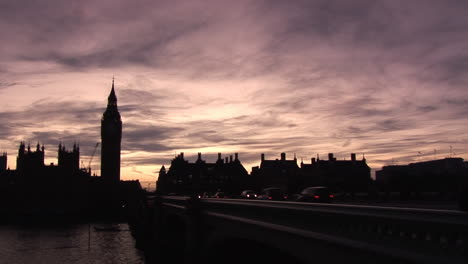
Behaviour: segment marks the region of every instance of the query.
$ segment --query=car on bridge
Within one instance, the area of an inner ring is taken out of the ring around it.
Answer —
[[[240,194],[240,198],[243,199],[256,199],[258,195],[257,194],[257,193],[252,190],[245,190]]]
[[[280,188],[270,187],[272,188],[267,188],[263,189],[259,196],[258,195],[257,199],[262,200],[276,200],[283,201],[288,199],[288,197]]]
[[[322,186],[316,186],[314,187],[308,187],[302,190],[299,195],[296,196],[295,200],[301,202],[316,202],[327,203],[331,203],[334,197],[334,196],[330,191],[328,187]]]

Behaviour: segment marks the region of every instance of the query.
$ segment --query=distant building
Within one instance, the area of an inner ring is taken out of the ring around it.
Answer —
[[[388,165],[390,166],[385,166],[380,170],[376,171],[376,183],[379,188],[383,191],[402,191],[408,189],[417,189],[416,184],[415,178],[410,178],[410,167],[407,165]]]
[[[319,157],[311,159],[311,164],[306,164],[301,161],[301,166],[299,184],[300,188],[304,188],[308,186],[327,186],[336,191],[346,191],[350,192],[367,191],[367,190],[371,181],[370,172],[370,167],[368,166],[364,157],[360,160],[356,160],[356,153],[351,153],[351,160],[337,160],[333,153],[328,153],[328,160],[320,160]]]
[[[201,153],[198,153],[198,157],[196,161],[192,163],[184,159],[184,153],[180,153],[171,161],[171,165],[167,172],[164,166],[160,169],[157,185],[157,191],[161,193],[169,193],[186,194],[208,192],[215,192],[219,190],[232,195],[238,195],[242,189],[248,184],[248,173],[240,162],[237,152],[234,157],[231,157],[223,159],[218,152],[218,158],[215,163],[208,163],[202,159]]]
[[[5,151],[0,157],[0,172],[2,171],[6,171],[7,167],[7,154]]]
[[[79,169],[79,160],[80,154],[78,145],[74,144],[72,151],[67,151],[65,146],[60,143],[58,149],[58,166],[53,163],[49,165],[44,164],[45,151],[45,147],[40,145],[39,142],[36,146],[36,150],[32,152],[30,145],[26,147],[24,142],[21,142],[18,150],[16,174],[22,178],[27,178],[40,181],[53,177],[54,175],[58,175],[63,178],[71,177],[73,175],[86,175],[85,170]]]
[[[356,155],[351,153],[351,160],[337,160],[333,155],[333,153],[329,153],[328,160],[321,160],[317,157],[311,159],[311,164],[305,164],[302,160],[298,168],[296,156],[293,160],[286,160],[286,153],[281,153],[281,158],[274,160],[266,160],[264,154],[261,155],[261,163],[259,167],[253,167],[251,175],[256,183],[257,189],[262,189],[268,187],[277,187],[288,193],[296,193],[307,187],[314,186],[326,186],[335,191],[347,191],[351,192],[362,191],[367,191],[368,186],[371,181],[370,174],[370,169],[366,162],[365,157],[361,160],[356,160]]]
[[[44,157],[45,149],[43,145],[42,148],[38,142],[36,146],[36,151],[32,151],[30,146],[28,143],[27,150],[24,142],[21,142],[18,151],[16,169],[19,173],[30,171],[36,171],[42,169],[44,166]]]
[[[265,156],[262,152],[260,166],[253,167],[251,175],[258,191],[265,188],[270,187],[276,187],[281,189],[285,192],[295,192],[298,187],[299,173],[300,173],[296,157],[292,160],[286,160],[286,153],[280,153],[280,159],[270,160],[265,159]]]
[[[158,178],[156,182],[156,190],[159,191],[166,189],[167,187],[166,181],[168,181],[168,179],[166,177],[166,169],[164,165],[163,165],[160,170],[159,173]]]
[[[114,88],[114,80],[112,83],[112,88],[108,98],[108,104],[101,121],[101,177],[108,182],[120,182],[120,165],[122,126],[121,117],[117,107],[117,99]]]
[[[189,194],[195,190],[199,192],[213,192],[219,189],[226,192],[237,195],[240,190],[251,189],[258,191],[270,187],[277,187],[288,193],[296,193],[307,187],[314,186],[328,186],[334,191],[343,191],[350,192],[367,191],[372,181],[370,175],[370,168],[367,164],[365,157],[361,160],[356,160],[356,154],[351,153],[351,160],[337,160],[330,152],[327,160],[321,160],[317,157],[311,159],[311,164],[302,163],[298,166],[296,157],[290,160],[286,159],[286,153],[280,153],[280,159],[269,160],[265,159],[265,154],[261,154],[260,166],[253,167],[250,176],[238,159],[238,155],[222,158],[220,152],[215,163],[207,163],[198,153],[198,159],[192,163],[184,159],[184,152],[172,159],[169,171],[162,165],[156,185],[158,192],[166,193]]]
[[[61,142],[58,147],[58,164],[51,163],[47,166],[44,162],[46,148],[38,143],[34,151],[22,141],[19,147],[16,162],[16,170],[6,169],[7,160],[6,153],[0,156],[0,211],[12,213],[22,212],[21,216],[38,214],[53,218],[57,215],[61,216],[65,215],[80,216],[90,215],[99,216],[116,216],[122,212],[122,204],[133,203],[142,198],[143,193],[139,181],[120,181],[120,159],[122,128],[122,122],[117,106],[117,98],[115,93],[113,80],[111,91],[108,98],[108,104],[101,121],[101,177],[91,177],[91,169],[80,168],[80,148],[76,143],[69,151]],[[98,145],[97,143],[94,152]]]
[[[405,165],[397,165],[385,166],[380,170],[376,172],[376,182],[380,189],[389,191],[410,192],[457,192],[460,184],[468,177],[468,170],[466,164],[462,158],[445,158],[443,159],[412,163]]]
[[[75,144],[74,143],[73,148],[71,151],[67,151],[65,147],[65,146],[60,143],[58,149],[58,166],[61,168],[66,168],[72,170],[78,170],[79,168],[79,163],[80,155],[79,146]]]

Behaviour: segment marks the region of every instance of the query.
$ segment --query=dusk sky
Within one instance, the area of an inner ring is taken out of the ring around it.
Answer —
[[[248,171],[259,164],[261,152],[269,159],[277,159],[283,151],[290,160],[295,155],[306,163],[318,155],[325,160],[330,151],[339,159],[350,159],[350,153],[356,153],[360,160],[363,154],[374,171],[385,165],[407,163],[457,156],[468,160],[468,1],[433,0],[344,1],[284,0],[187,1],[123,0],[89,1],[29,0],[0,0],[0,152],[8,152],[8,166],[15,170],[17,150],[20,141],[45,144],[47,163],[57,162],[57,146],[61,141],[70,149],[75,141],[81,145],[81,161],[87,167],[96,142],[100,142],[100,123],[114,75],[119,108],[123,123],[122,154],[122,178],[155,181],[161,165],[168,166],[175,153],[183,152],[192,162],[200,151],[207,162],[214,162],[219,151],[225,156],[236,153]],[[92,170],[100,175],[100,147],[93,160]]]

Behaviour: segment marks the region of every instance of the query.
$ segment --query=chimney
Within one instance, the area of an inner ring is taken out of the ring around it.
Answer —
[[[334,160],[333,153],[328,153],[328,157],[329,161],[333,161]]]
[[[201,152],[198,152],[198,160],[202,161],[201,160]]]
[[[218,160],[221,160],[221,153],[218,153]]]
[[[225,162],[227,165],[228,161],[228,157],[225,157]]]
[[[231,155],[230,155],[230,162],[231,164],[233,160],[233,156]]]
[[[311,161],[312,164],[315,164],[316,163],[316,159],[314,158],[312,158]]]
[[[284,161],[286,160],[286,154],[285,153],[281,153],[281,160]]]
[[[263,152],[261,155],[261,161],[263,162],[265,159],[265,155]]]
[[[355,153],[351,153],[351,159],[352,161],[356,161],[356,154]]]
[[[239,160],[238,159],[238,153],[235,153],[235,161]]]
[[[184,152],[181,152],[180,155],[181,158],[184,159]]]

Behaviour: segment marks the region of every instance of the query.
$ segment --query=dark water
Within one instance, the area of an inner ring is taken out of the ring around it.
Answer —
[[[143,253],[135,248],[135,241],[130,232],[127,224],[89,224],[70,225],[59,227],[31,227],[8,225],[4,225],[0,226],[0,263],[26,263],[37,264],[70,263],[74,264],[95,263],[126,263],[135,264],[144,263],[144,258]]]

